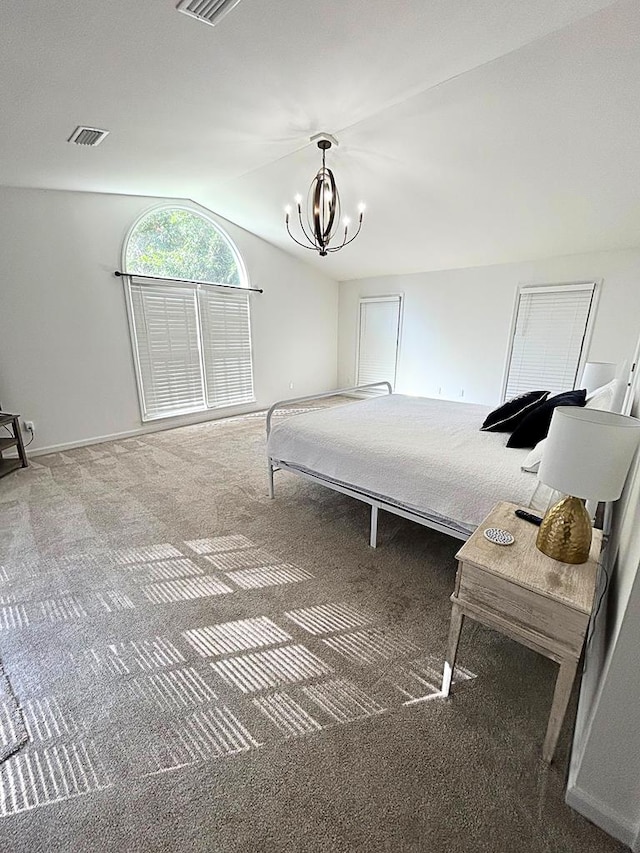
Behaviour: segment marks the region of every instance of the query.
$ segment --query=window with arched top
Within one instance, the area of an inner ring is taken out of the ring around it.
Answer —
[[[143,421],[252,402],[254,398],[249,300],[248,281],[240,255],[229,237],[209,218],[188,208],[161,207],[144,214],[133,226],[124,246],[124,268],[131,325],[132,341]]]

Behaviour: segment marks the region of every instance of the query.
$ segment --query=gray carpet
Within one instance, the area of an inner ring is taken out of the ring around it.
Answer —
[[[471,622],[464,629],[454,690],[450,701],[434,698],[446,640],[457,541],[388,515],[381,516],[379,550],[368,549],[367,508],[347,498],[285,474],[276,475],[276,501],[267,500],[263,417],[250,417],[201,425],[40,457],[31,466],[0,481],[0,656],[21,705],[30,742],[0,765],[0,851],[395,851],[571,851],[606,853],[624,849],[563,804],[570,731],[567,725],[551,769],[539,759],[553,687],[554,664]],[[20,736],[13,705],[0,694],[0,750]]]

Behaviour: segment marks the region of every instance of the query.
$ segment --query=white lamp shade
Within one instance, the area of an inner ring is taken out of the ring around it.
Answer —
[[[617,365],[615,363],[603,362],[586,362],[583,372],[581,380],[578,387],[586,389],[588,394],[613,380],[616,376]]]
[[[552,488],[566,495],[601,501],[614,501],[620,497],[631,462],[640,442],[640,420],[606,411],[576,407],[557,407],[554,411],[548,436],[538,474],[538,479]]]

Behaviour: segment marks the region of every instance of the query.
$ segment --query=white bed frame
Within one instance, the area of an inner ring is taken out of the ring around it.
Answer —
[[[395,504],[389,499],[375,498],[354,488],[335,483],[311,472],[301,470],[268,456],[268,478],[269,498],[274,499],[274,473],[279,470],[288,471],[301,477],[347,495],[370,505],[371,509],[370,532],[370,546],[375,549],[377,545],[378,515],[380,509],[465,541],[470,535],[450,526],[445,522],[436,521],[422,514],[408,510]],[[341,389],[326,393],[277,401],[268,411],[266,420],[267,440],[271,431],[271,423],[274,412],[280,408],[303,402],[310,402],[319,399],[343,395],[365,393],[375,389],[386,388],[388,394],[393,394],[390,382],[385,381],[370,384]]]

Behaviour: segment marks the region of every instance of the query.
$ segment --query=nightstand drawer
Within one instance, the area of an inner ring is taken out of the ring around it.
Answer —
[[[521,628],[523,633],[540,635],[549,638],[554,646],[559,645],[579,657],[589,618],[588,614],[573,609],[561,603],[467,563],[461,563],[459,569],[459,587],[455,595],[459,600],[485,609],[509,621],[515,629]]]

